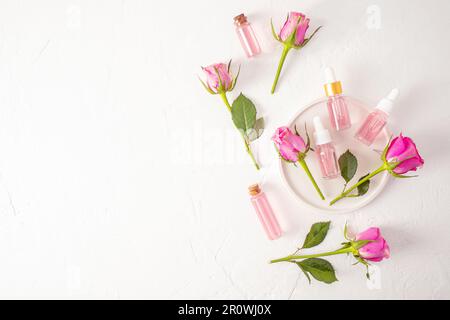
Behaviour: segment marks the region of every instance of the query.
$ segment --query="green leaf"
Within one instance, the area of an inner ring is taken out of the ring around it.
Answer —
[[[326,222],[323,222],[315,223],[311,228],[308,234],[305,239],[302,249],[311,248],[316,246],[323,242],[328,232],[330,225],[330,221]]]
[[[358,189],[358,196],[362,196],[364,195],[368,192],[370,185],[370,180],[368,180],[356,188]],[[370,175],[368,174],[359,179],[359,181],[360,181]]]
[[[326,260],[319,258],[312,258],[297,262],[297,263],[302,270],[306,273],[308,273],[317,280],[329,284],[338,281],[336,277],[334,269],[330,262]]]
[[[358,163],[356,158],[348,149],[344,154],[340,156],[339,161],[338,160],[341,172],[341,175],[347,183],[353,178],[356,173],[357,167],[358,167]]]
[[[247,133],[249,129],[253,129],[255,125],[256,119],[256,109],[254,105],[251,100],[250,100],[241,93],[236,100],[235,99],[232,105],[232,119],[236,127],[241,130],[245,133]]]
[[[258,118],[255,123],[255,124],[254,128],[250,129],[247,133],[247,137],[248,137],[250,141],[254,141],[260,137],[263,134],[264,130],[264,118]]]
[[[309,284],[311,284],[311,280],[310,276],[305,269],[304,270],[300,262],[296,262],[297,266],[300,268],[307,278],[309,282]]]

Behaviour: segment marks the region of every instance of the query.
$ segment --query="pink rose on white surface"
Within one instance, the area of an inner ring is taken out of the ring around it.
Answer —
[[[203,69],[206,76],[206,81],[207,85],[213,92],[217,93],[220,91],[231,91],[233,83],[233,78],[229,70],[227,65],[223,63],[217,63],[204,68]]]
[[[366,277],[370,278],[369,270],[370,262],[379,262],[390,257],[390,249],[385,239],[381,235],[381,230],[377,227],[372,227],[358,234],[351,240],[347,234],[347,226],[345,226],[344,232],[344,236],[347,241],[342,243],[339,249],[332,251],[315,254],[306,253],[300,254],[303,249],[308,249],[317,246],[323,242],[327,235],[330,227],[330,221],[315,223],[311,228],[302,245],[295,253],[280,259],[271,260],[270,263],[276,263],[287,262],[297,265],[305,275],[311,284],[311,278],[329,284],[338,281],[333,265],[323,258],[327,257],[345,254],[346,255],[351,254],[356,259],[357,263],[366,266]]]
[[[406,173],[410,171],[415,171],[419,168],[423,166],[424,161],[421,157],[413,140],[408,137],[404,137],[401,133],[399,136],[392,140],[388,148],[385,158],[388,163],[398,163],[392,171],[397,174],[401,175]]]
[[[246,97],[241,93],[235,101],[231,105],[226,94],[233,90],[237,82],[240,70],[240,67],[235,78],[230,71],[231,63],[231,59],[228,65],[221,63],[213,64],[207,67],[202,67],[206,81],[199,80],[205,89],[212,95],[219,95],[230,113],[235,126],[239,131],[243,139],[246,151],[250,157],[256,169],[259,170],[260,168],[259,164],[254,156],[250,146],[251,142],[259,138],[263,130],[264,118],[256,119],[256,109],[252,101]],[[251,136],[248,132],[257,132]]]
[[[371,241],[366,244],[358,249],[359,256],[365,260],[376,262],[379,262],[390,257],[390,249],[385,239],[381,235],[380,229],[376,227],[372,227],[356,235],[355,240],[359,241],[363,240],[367,240]]]
[[[310,19],[303,14],[299,12],[290,12],[283,26],[278,34],[275,31],[273,24],[271,25],[274,38],[278,41],[283,44],[284,47],[282,55],[280,59],[278,67],[271,91],[272,95],[274,93],[278,82],[279,77],[285,61],[287,55],[291,49],[300,49],[304,47],[310,40],[320,28],[319,27],[313,32],[309,38],[306,38],[306,33],[309,27]]]

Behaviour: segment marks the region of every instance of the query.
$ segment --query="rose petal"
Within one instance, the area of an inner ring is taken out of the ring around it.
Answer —
[[[400,133],[400,136],[395,138],[391,143],[389,147],[386,156],[386,158],[389,162],[393,159],[397,159],[399,155],[400,155],[404,152],[405,148],[405,146],[402,135]]]
[[[304,42],[306,31],[308,30],[309,24],[310,19],[302,19],[298,26],[295,37],[296,37],[295,41],[295,45],[299,46],[300,45]]]
[[[280,40],[284,41],[292,35],[292,34],[295,30],[298,24],[300,18],[304,20],[304,16],[302,13],[294,12],[290,12],[288,18],[282,28],[279,34]]]
[[[202,70],[205,72],[208,86],[215,92],[217,92],[220,84],[219,76],[225,91],[229,90],[231,88],[232,80],[232,75],[228,71],[228,66],[223,63],[217,63],[219,64],[214,64],[207,67]]]
[[[376,227],[372,227],[356,235],[356,239],[357,241],[362,240],[377,240],[380,236],[380,229]]]
[[[384,257],[385,244],[385,240],[382,238],[380,239],[369,243],[364,246],[358,250],[361,257],[366,258],[371,258]]]
[[[415,171],[419,167],[420,167],[424,164],[424,160],[421,157],[413,140],[409,137],[405,137],[401,134],[391,142],[386,155],[386,160],[389,162],[401,162],[393,171],[398,174],[403,174],[409,171]]]
[[[404,174],[410,171],[416,171],[418,167],[421,167],[424,163],[422,159],[418,158],[412,158],[407,160],[406,160],[399,164],[393,171],[398,174]]]
[[[289,161],[294,162],[298,161],[299,155],[298,151],[294,150],[288,143],[285,142],[280,145],[279,150],[280,154],[285,160]]]
[[[297,162],[299,157],[299,153],[305,151],[306,149],[305,143],[303,139],[295,134],[287,127],[281,127],[276,130],[276,133],[271,137],[280,154],[284,159],[288,161]]]
[[[295,134],[290,134],[292,135],[288,135],[285,137],[285,141],[291,145],[294,150],[298,152],[302,152],[302,153],[306,151],[306,145],[302,137],[299,136]]]

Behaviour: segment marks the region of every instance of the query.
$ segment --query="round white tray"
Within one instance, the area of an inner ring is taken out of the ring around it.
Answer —
[[[338,158],[348,149],[358,158],[358,169],[354,178],[349,184],[350,186],[357,182],[359,178],[380,167],[381,163],[380,154],[388,142],[390,135],[387,127],[382,131],[373,144],[369,147],[363,144],[353,137],[370,110],[362,102],[351,97],[346,96],[349,111],[352,123],[352,128],[342,131],[336,131],[331,128],[326,104],[327,98],[321,99],[301,109],[287,125],[293,130],[295,126],[306,142],[305,123],[306,123],[311,140],[312,147],[314,148],[312,118],[317,115],[321,117],[323,124],[329,129],[332,136]],[[288,188],[297,198],[317,211],[334,214],[347,213],[364,207],[376,198],[381,192],[387,183],[390,175],[386,172],[382,173],[372,179],[368,193],[361,197],[344,199],[329,207],[329,202],[341,193],[345,182],[342,177],[331,180],[323,179],[320,170],[314,151],[309,151],[305,161],[326,198],[325,202],[321,200],[303,169],[280,159],[280,169],[282,177]]]

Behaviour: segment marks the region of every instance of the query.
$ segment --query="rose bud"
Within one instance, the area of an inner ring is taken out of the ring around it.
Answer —
[[[368,261],[377,262],[381,261],[390,257],[390,249],[385,239],[381,235],[380,228],[372,227],[356,235],[356,241],[360,241],[369,240],[371,241],[358,249],[359,255],[363,259]]]
[[[393,139],[388,148],[385,157],[385,161],[389,164],[394,164],[392,171],[395,175],[401,175],[406,173],[410,171],[415,171],[419,168],[423,166],[424,162],[419,153],[417,149],[415,144],[412,139],[408,137],[403,137],[402,134],[394,139]]]
[[[276,131],[272,138],[282,158],[287,161],[296,163],[295,162],[299,161],[300,156],[306,152],[307,147],[302,137],[291,132],[291,130],[287,127],[279,127]]]
[[[300,49],[304,47],[321,27],[319,27],[313,32],[309,38],[305,38],[306,33],[309,27],[310,19],[303,14],[298,12],[290,12],[286,21],[278,34],[275,31],[273,24],[271,25],[274,38],[278,41],[283,44],[284,48],[279,62],[278,67],[271,91],[272,95],[274,93],[279,79],[280,74],[284,64],[286,58],[288,54],[291,49]]]
[[[326,200],[324,196],[311,173],[305,161],[305,158],[310,148],[309,136],[306,144],[304,140],[300,135],[294,133],[287,127],[279,127],[276,131],[272,138],[276,148],[283,160],[293,163],[299,163],[305,171],[316,190],[322,200]]]
[[[295,12],[291,12],[288,17],[284,25],[280,31],[279,35],[279,39],[283,42],[290,39],[289,38],[295,31],[295,36],[293,39],[293,44],[296,46],[301,46],[305,39],[305,35],[307,30],[309,26],[309,19],[305,17],[302,13]]]
[[[207,67],[203,67],[202,69],[206,77],[206,84],[201,80],[206,90],[212,94],[220,94],[231,91],[233,90],[236,83],[237,77],[234,79],[230,71],[230,67],[231,61],[228,65],[221,63],[214,64]]]

